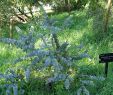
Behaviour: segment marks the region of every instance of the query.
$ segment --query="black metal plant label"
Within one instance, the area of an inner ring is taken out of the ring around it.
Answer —
[[[109,62],[113,62],[113,53],[107,53],[105,54],[100,54],[99,57],[99,63],[105,63],[105,74],[107,78],[108,68],[108,64]]]

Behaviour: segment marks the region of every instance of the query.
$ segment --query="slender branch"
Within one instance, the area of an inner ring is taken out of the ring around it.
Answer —
[[[20,13],[24,15],[28,18],[30,18],[25,12],[24,14],[24,10],[23,12],[20,8],[17,8]]]

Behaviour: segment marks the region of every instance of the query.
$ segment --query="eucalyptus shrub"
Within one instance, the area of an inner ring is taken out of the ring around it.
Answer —
[[[14,45],[18,48],[22,49],[26,54],[26,55],[16,59],[15,63],[22,62],[26,60],[29,63],[25,69],[25,74],[24,72],[23,78],[19,77],[22,74],[18,74],[18,72],[16,76],[15,72],[11,72],[11,76],[13,80],[13,82],[11,79],[9,86],[7,86],[8,88],[7,90],[6,88],[6,93],[10,93],[10,89],[12,86],[14,95],[18,95],[18,90],[22,90],[21,89],[21,87],[18,89],[18,84],[21,84],[23,83],[23,79],[27,84],[30,80],[30,76],[33,71],[44,72],[42,71],[47,71],[49,75],[45,75],[45,84],[48,85],[48,86],[50,90],[53,88],[54,84],[61,83],[64,85],[65,89],[69,89],[71,85],[74,80],[75,76],[77,76],[77,72],[74,71],[78,70],[78,68],[77,64],[74,63],[78,60],[82,60],[80,59],[88,57],[90,56],[85,52],[82,52],[84,53],[78,55],[76,54],[71,55],[68,49],[72,46],[67,42],[61,42],[58,38],[57,34],[58,32],[63,30],[64,28],[69,26],[73,23],[72,20],[72,16],[69,16],[64,22],[60,28],[56,26],[55,25],[56,21],[49,18],[42,7],[41,6],[42,14],[42,18],[36,23],[39,25],[41,30],[45,31],[49,31],[49,33],[45,34],[47,33],[37,34],[38,33],[34,30],[34,26],[31,26],[27,34],[23,34],[21,29],[18,27],[16,27],[16,29],[19,34],[20,35],[18,39],[3,38],[1,39],[0,40],[3,42]],[[84,84],[88,81],[81,81],[82,86],[80,88],[77,93],[79,93],[76,95],[80,95],[80,92],[81,94],[83,89],[85,91],[85,93],[89,93],[88,91],[83,84]],[[35,45],[37,41],[41,41],[40,45],[39,43],[37,48]],[[0,76],[4,78],[5,79],[7,79],[7,77],[4,77],[4,74]],[[6,94],[9,95],[11,94]],[[90,94],[85,94],[88,95]],[[7,85],[7,83],[5,84]],[[23,85],[19,85],[21,86]]]

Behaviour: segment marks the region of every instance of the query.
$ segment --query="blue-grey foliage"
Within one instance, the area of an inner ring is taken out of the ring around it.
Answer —
[[[0,74],[0,79],[4,80],[6,84],[3,85],[2,88],[6,89],[6,95],[12,95],[12,92],[13,94],[14,95],[18,95],[18,81],[22,79],[21,78],[20,75],[16,74],[14,70],[8,69],[10,70],[7,70],[4,74]],[[12,91],[13,89],[13,92]]]
[[[34,49],[34,45],[36,40],[36,38],[31,31],[30,33],[29,31],[28,35],[24,34],[20,34],[22,35],[17,39],[5,38],[1,38],[1,41],[6,43],[14,45],[18,48],[21,48],[23,51],[28,52]]]
[[[53,83],[61,81],[64,83],[64,87],[68,90],[70,86],[72,81],[74,80],[72,76],[71,78],[70,68],[73,71],[74,66],[76,66],[74,62],[83,58],[89,57],[89,55],[85,52],[79,55],[75,54],[76,55],[72,55],[68,54],[68,48],[69,43],[67,42],[60,43],[60,42],[57,36],[57,33],[65,27],[71,26],[72,22],[72,16],[68,17],[64,22],[62,27],[58,28],[60,27],[55,26],[55,23],[56,21],[51,20],[47,15],[42,7],[41,8],[41,9],[43,13],[43,19],[37,23],[39,24],[41,29],[50,31],[49,34],[45,35],[41,34],[37,35],[37,32],[34,31],[33,27],[31,27],[27,34],[22,33],[20,28],[18,27],[16,27],[17,31],[19,34],[20,35],[18,39],[3,38],[1,39],[0,40],[3,42],[14,45],[18,48],[22,49],[25,53],[26,51],[26,55],[19,58],[14,62],[16,63],[21,62],[25,60],[29,60],[30,64],[28,66],[25,70],[24,79],[25,77],[26,82],[29,82],[30,76],[33,69],[34,71],[34,67],[36,67],[37,66],[41,71],[43,68],[48,70],[48,72],[53,73],[47,78],[49,79],[45,79],[46,83]],[[21,81],[21,77],[13,71],[11,69],[9,73],[8,71],[8,74],[0,74],[0,78],[4,78],[5,80],[10,82],[11,83],[7,85],[6,95],[10,95],[10,89],[13,88],[14,95],[18,95],[18,86],[17,84],[20,79]],[[85,87],[86,86],[82,86],[78,91],[77,95],[81,95],[80,94],[82,90],[80,89],[84,89],[86,95],[89,95],[89,93]],[[35,48],[35,44],[37,40],[41,40],[42,41],[38,48]],[[82,81],[82,84],[91,83],[93,83],[90,81]],[[95,78],[91,76],[90,76],[90,78]],[[49,67],[49,71],[48,69]],[[37,70],[36,68],[35,70]],[[100,77],[99,79],[101,79]],[[41,65],[38,65],[39,64]]]

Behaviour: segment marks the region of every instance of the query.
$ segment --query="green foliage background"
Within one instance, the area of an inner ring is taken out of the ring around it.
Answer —
[[[103,69],[104,71],[104,65],[98,63],[99,60],[98,57],[99,54],[104,53],[113,52],[113,44],[112,21],[112,17],[110,17],[110,20],[108,29],[108,33],[103,33],[103,25],[105,14],[106,9],[105,8],[106,3],[105,0],[70,0],[71,7],[75,11],[71,11],[71,15],[69,12],[64,12],[65,10],[61,10],[62,6],[65,9],[65,5],[66,3],[59,1],[54,0],[54,4],[55,2],[57,6],[58,4],[58,10],[63,12],[63,13],[59,13],[49,14],[49,17],[51,20],[56,18],[60,22],[56,22],[55,25],[59,27],[63,24],[65,24],[63,22],[70,14],[72,17],[73,24],[68,23],[66,23],[70,25],[69,28],[66,25],[62,31],[58,32],[58,38],[60,42],[64,42],[65,41],[70,42],[71,46],[69,49],[69,53],[70,55],[79,54],[84,51],[85,51],[89,54],[90,58],[83,59],[79,61],[76,61],[77,67],[72,71],[72,75],[76,73],[77,74],[74,80],[71,85],[70,89],[68,90],[65,89],[62,81],[60,82],[56,82],[53,86],[52,90],[48,89],[48,85],[45,85],[45,80],[49,77],[44,77],[46,74],[49,75],[48,71],[44,72],[36,72],[35,70],[31,73],[31,77],[29,82],[27,82],[23,79],[20,81],[18,83],[19,87],[23,86],[21,87],[26,90],[25,91],[25,95],[38,95],[36,94],[43,95],[61,95],[59,94],[66,95],[75,95],[79,88],[79,91],[84,88],[84,84],[90,84],[91,82],[91,85],[85,85],[85,88],[88,89],[89,93],[92,95],[112,95],[112,77],[113,79],[112,72],[112,64],[109,64],[109,72],[108,77],[103,83],[99,80],[93,80],[95,85],[96,86],[92,86],[92,80],[90,80],[86,77],[80,77],[81,75],[96,76],[96,79],[98,79],[97,76],[104,76]],[[21,50],[13,45],[8,45],[1,42],[0,43],[0,72],[6,75],[5,70],[13,67],[17,74],[23,75],[20,77],[23,77],[25,72],[23,68],[24,66],[25,70],[31,62],[29,60],[22,62],[17,63],[19,64],[14,64],[15,59],[25,55],[27,54]],[[34,3],[35,0],[34,1],[30,0],[29,1],[24,0],[17,2],[17,0],[2,0],[0,4],[0,16],[0,27],[2,33],[6,33],[4,37],[8,36],[7,30],[8,32],[9,30],[9,22],[8,22],[11,15],[13,14],[12,7],[18,5],[18,7],[22,8],[24,6],[31,6],[37,4],[36,6],[39,6],[39,3]],[[39,25],[36,24],[36,21],[39,21],[39,17],[34,19],[35,20],[31,19],[25,24],[16,24],[22,29],[22,33],[23,33],[27,34],[28,30],[29,30],[30,26],[34,26],[34,30],[36,31],[36,34],[40,34],[40,33],[44,34],[50,32],[48,30],[44,30],[39,28]],[[15,28],[14,30],[15,34],[13,38],[18,39],[19,35],[15,32],[16,30]],[[6,88],[4,89],[0,88],[1,95],[4,95]],[[44,0],[43,3],[52,3],[52,1],[50,0]],[[39,43],[42,41],[40,40],[34,45],[39,48]],[[88,95],[87,90],[83,91]],[[4,84],[3,80],[0,84]],[[23,84],[21,86],[21,81],[22,81]],[[43,17],[40,16],[42,20]],[[82,48],[81,52],[80,48]],[[88,7],[85,6],[88,5]],[[64,1],[67,2],[66,0]],[[36,76],[41,76],[39,77]]]

